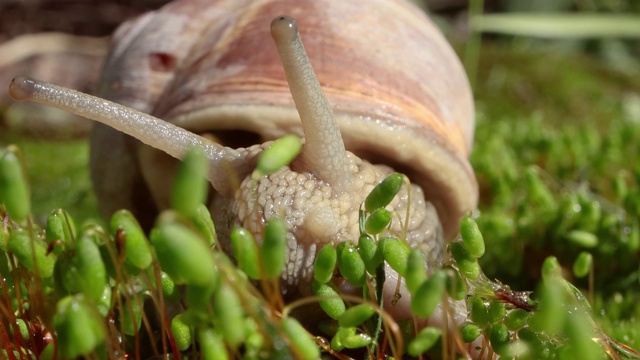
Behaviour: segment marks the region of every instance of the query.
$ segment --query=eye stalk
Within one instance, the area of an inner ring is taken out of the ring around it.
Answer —
[[[288,84],[297,110],[301,119],[305,138],[305,142],[299,160],[303,168],[332,185],[333,190],[339,193],[350,191],[352,177],[349,169],[344,142],[331,107],[314,72],[298,32],[298,25],[293,18],[286,16],[278,16],[271,22],[271,34],[276,44],[283,66]]]
[[[58,108],[100,122],[132,136],[146,144],[164,151],[173,157],[180,158],[188,147],[197,146],[204,148],[208,145],[208,141],[201,137],[162,120],[116,103],[63,87],[22,76],[13,79],[9,89],[10,95],[17,100],[28,100]]]
[[[213,143],[202,137],[160,119],[119,104],[70,89],[23,76],[14,78],[9,88],[9,93],[15,100],[28,100],[61,109],[92,120],[100,122],[135,138],[148,145],[161,150],[174,157],[180,159],[188,148],[195,146],[202,148],[210,162],[211,171],[208,178],[214,188],[222,194],[229,196],[233,195],[233,190],[229,184],[228,179],[218,169],[225,167],[234,169],[238,174],[244,175],[248,173],[253,161],[248,161],[247,156],[234,149],[227,148]]]

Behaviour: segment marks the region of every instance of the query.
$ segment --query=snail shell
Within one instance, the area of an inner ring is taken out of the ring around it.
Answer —
[[[189,146],[202,146],[212,165],[208,178],[217,192],[210,205],[222,245],[230,225],[241,224],[259,235],[263,220],[284,214],[288,229],[288,261],[283,276],[283,290],[308,291],[315,251],[324,243],[358,239],[358,209],[371,188],[394,170],[407,174],[415,185],[404,187],[389,207],[407,216],[391,227],[390,232],[405,233],[408,245],[421,248],[435,266],[441,258],[444,238],[449,239],[456,233],[460,217],[477,206],[477,185],[467,157],[471,147],[474,123],[471,90],[459,61],[440,33],[422,12],[405,1],[229,1],[181,0],[123,25],[115,35],[101,83],[100,96],[140,111],[117,107],[98,98],[84,98],[76,92],[24,78],[15,78],[10,91],[13,97],[47,103],[108,124],[94,127],[90,161],[97,194],[105,216],[122,207],[132,209],[139,219],[169,205],[170,181],[175,162],[163,153],[179,158]],[[253,182],[249,175],[266,141],[294,132],[306,137],[301,154],[286,168]],[[294,20],[282,16],[272,22],[271,35],[266,24],[279,13],[289,13],[298,19],[314,69],[309,65]],[[395,318],[410,318],[407,288],[401,287],[404,295],[396,305]],[[396,291],[395,281],[384,282],[385,304],[391,304]],[[217,145],[192,133],[209,133],[233,148]],[[117,130],[125,132],[162,151],[146,146]],[[149,113],[171,121],[175,126],[142,113]],[[387,277],[398,279],[398,274],[388,269]],[[463,309],[455,314],[467,316]]]
[[[454,237],[461,216],[477,206],[477,183],[467,159],[472,143],[474,127],[473,103],[469,84],[459,60],[444,38],[423,12],[407,2],[390,0],[360,1],[227,1],[192,0],[176,2],[125,24],[117,31],[101,82],[100,96],[167,120],[193,132],[214,134],[231,147],[246,146],[274,139],[288,133],[302,134],[299,116],[295,109],[280,61],[266,25],[276,15],[286,13],[296,19],[317,76],[334,110],[347,150],[374,163],[387,164],[406,174],[424,190],[426,198],[436,207],[446,238]],[[141,150],[125,135],[105,126],[97,126],[93,134],[91,163],[94,181],[103,213],[107,215],[120,208],[138,209],[137,214],[152,213],[153,206],[166,207],[171,177],[164,174],[167,160],[158,153],[149,149]],[[142,200],[146,188],[151,189],[154,205]]]

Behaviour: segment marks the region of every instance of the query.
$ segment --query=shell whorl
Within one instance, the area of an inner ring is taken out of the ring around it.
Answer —
[[[317,76],[336,114],[347,149],[373,163],[386,163],[407,174],[424,189],[426,196],[437,208],[448,238],[457,233],[457,223],[462,214],[475,208],[477,200],[477,183],[467,159],[472,144],[474,120],[471,92],[460,62],[440,33],[427,17],[411,5],[401,1],[377,0],[360,4],[356,1],[299,1],[293,6],[287,1],[218,1],[212,7],[209,0],[174,3],[125,26],[115,37],[120,40],[107,61],[107,68],[116,69],[103,75],[101,96],[164,118],[192,131],[241,130],[257,134],[261,142],[294,132],[300,134],[300,120],[295,110],[281,64],[271,40],[267,24],[275,15],[286,13],[297,19],[306,48]],[[127,145],[121,134],[98,128],[93,137]],[[104,164],[109,155],[94,152],[94,161]],[[153,34],[144,46],[136,46],[142,34]],[[127,69],[128,73],[120,73],[118,69]]]

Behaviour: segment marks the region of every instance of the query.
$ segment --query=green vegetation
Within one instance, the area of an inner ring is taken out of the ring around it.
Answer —
[[[47,218],[45,230],[35,223],[29,214],[29,193],[17,147],[8,147],[1,153],[0,193],[4,206],[0,209],[4,224],[0,249],[4,298],[0,328],[4,358],[100,356],[113,359],[124,353],[139,359],[159,354],[172,354],[176,358],[198,354],[206,359],[229,358],[317,358],[322,353],[338,356],[342,353],[371,358],[431,355],[453,359],[455,351],[470,352],[475,356],[498,354],[504,358],[535,359],[573,358],[600,359],[608,353],[633,353],[612,339],[595,323],[588,299],[563,276],[563,270],[555,257],[548,257],[540,266],[542,278],[533,301],[527,292],[517,292],[484,276],[478,259],[500,259],[501,253],[488,251],[483,238],[499,240],[500,231],[488,238],[472,218],[463,219],[460,238],[449,246],[450,258],[443,269],[425,271],[422,253],[409,249],[402,239],[367,232],[367,225],[393,198],[407,179],[394,173],[374,189],[361,209],[361,242],[324,246],[314,267],[313,297],[285,305],[278,289],[278,279],[284,266],[284,225],[277,219],[270,219],[264,228],[264,244],[257,246],[252,235],[239,228],[234,231],[234,255],[239,261],[239,269],[218,247],[211,218],[202,219],[204,194],[176,198],[187,187],[200,188],[207,167],[196,150],[186,157],[174,189],[174,204],[180,211],[170,210],[161,213],[148,240],[131,214],[124,210],[113,215],[108,230],[91,223],[77,230],[71,216],[63,210],[54,210]],[[383,302],[386,265],[406,277],[414,320],[396,322],[389,312],[394,306]],[[439,307],[455,306],[448,299],[466,301],[470,317],[457,329],[414,325],[427,319]],[[535,171],[524,171],[527,200],[540,215],[557,208],[556,199]],[[305,303],[317,303],[328,317],[310,334],[292,314]],[[362,298],[344,294],[331,280],[335,272],[362,291]],[[592,212],[576,214],[574,224],[590,224],[591,228],[566,231],[596,234]],[[566,243],[596,252],[602,242],[566,239]],[[593,276],[590,260],[582,260],[579,271]],[[456,350],[446,344],[474,343]],[[478,219],[495,219],[498,215],[490,213]],[[500,265],[484,267],[494,271]],[[185,289],[179,295],[176,284]],[[256,286],[248,278],[260,280]]]

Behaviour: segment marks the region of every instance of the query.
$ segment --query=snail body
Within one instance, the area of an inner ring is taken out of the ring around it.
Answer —
[[[372,188],[394,170],[407,174],[414,185],[404,188],[389,206],[403,217],[392,225],[390,232],[404,234],[409,245],[423,250],[431,267],[440,264],[445,240],[455,236],[460,217],[477,206],[477,185],[467,158],[472,144],[474,120],[471,91],[462,66],[441,34],[422,12],[405,1],[386,0],[366,1],[225,1],[191,0],[176,2],[124,24],[115,34],[98,92],[100,97],[133,109],[126,109],[98,98],[82,98],[80,94],[25,78],[13,80],[11,96],[47,103],[102,122],[94,128],[91,147],[91,169],[98,200],[106,217],[119,208],[131,208],[139,219],[153,218],[161,208],[169,207],[169,192],[175,161],[191,146],[201,146],[211,162],[209,180],[216,192],[209,203],[223,247],[228,247],[227,235],[231,226],[241,225],[259,234],[265,220],[277,215],[287,222],[288,260],[282,281],[285,291],[305,293],[312,278],[311,268],[318,249],[327,243],[358,239],[358,209]],[[255,182],[249,179],[257,158],[270,141],[291,132],[305,137],[302,151],[290,166]],[[277,17],[268,28],[269,20],[284,12],[297,19],[301,30],[290,17]],[[314,65],[311,69],[305,47]],[[299,37],[307,41],[304,49]]]

